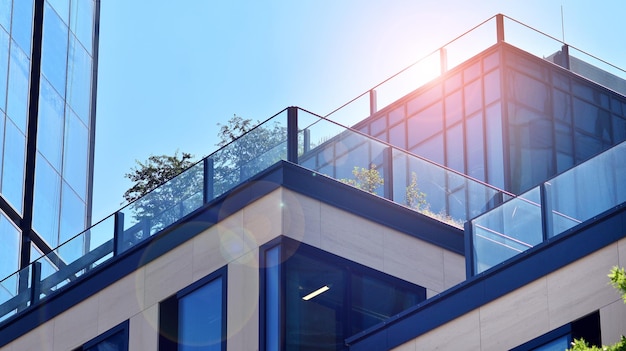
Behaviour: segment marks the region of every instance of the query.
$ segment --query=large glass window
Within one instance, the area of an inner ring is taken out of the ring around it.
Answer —
[[[280,243],[267,250],[264,261],[265,266],[263,283],[265,296],[261,319],[263,336],[261,345],[263,350],[345,350],[345,339],[374,325],[378,324],[425,299],[425,289],[421,287],[304,244],[282,237]]]
[[[4,153],[2,172],[2,193],[15,209],[20,213],[22,212],[23,204],[24,179],[25,163],[25,148],[26,140],[24,135],[10,119],[6,119]]]
[[[61,96],[65,95],[66,68],[67,60],[68,29],[66,25],[49,4],[46,3],[44,14],[43,36],[41,65],[42,72],[56,90]]]
[[[6,107],[6,101],[7,75],[7,70],[4,68],[8,66],[9,54],[9,35],[4,29],[0,28],[0,67],[3,69],[0,69],[0,111],[5,111]],[[2,10],[1,5],[0,7],[0,13]]]
[[[0,277],[6,277],[18,270],[19,264],[19,255],[21,243],[21,237],[20,232],[4,214],[0,212],[0,241],[3,243],[0,246]],[[0,285],[0,289],[7,288]],[[0,294],[4,294],[4,291],[0,291]]]
[[[34,4],[34,0],[13,0],[12,27],[12,36],[17,42],[24,52],[30,57],[31,44],[32,38],[33,16]]]
[[[76,39],[72,34],[70,40],[68,63],[67,92],[67,99],[76,114],[82,119],[84,123],[88,124],[90,114],[91,94],[91,75],[92,63],[91,58],[85,49]]]
[[[29,81],[30,62],[25,53],[16,46],[14,41],[11,41],[11,48],[9,70],[7,100],[7,108],[6,113],[15,123],[22,133],[26,134],[26,126],[28,105]]]
[[[226,268],[222,268],[209,276],[197,282],[161,303],[160,308],[160,324],[159,351],[226,351],[226,345],[225,339],[226,323]]]
[[[35,177],[35,189],[33,211],[33,227],[47,242],[52,247],[56,247],[59,243],[59,220],[61,185],[61,180],[60,176],[46,160],[38,153],[37,155]]]
[[[42,132],[37,133],[37,148],[56,170],[60,172],[61,168],[63,145],[64,115],[64,100],[61,98],[44,77],[41,81],[41,87],[39,101],[39,107],[38,130]]]
[[[76,349],[73,351],[127,351],[129,348],[129,323],[127,321],[115,327]]]

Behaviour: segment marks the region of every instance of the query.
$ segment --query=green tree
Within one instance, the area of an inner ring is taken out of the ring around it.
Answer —
[[[599,346],[590,346],[584,339],[577,339],[572,343],[572,347],[568,351],[626,351],[626,337],[622,335],[621,340],[614,345],[598,347]],[[625,268],[613,267],[608,275],[610,283],[614,288],[620,292],[623,302],[626,303],[626,273]]]
[[[418,211],[422,210],[426,210],[428,208],[428,204],[426,200],[426,194],[419,189],[417,182],[417,176],[415,172],[411,172],[411,181],[406,188],[405,195],[405,201],[407,206]]]
[[[171,224],[201,204],[202,198],[202,172],[198,167],[190,168],[193,164],[193,156],[188,153],[179,154],[178,151],[173,155],[150,156],[145,162],[136,161],[136,166],[124,176],[129,179],[135,184],[124,193],[124,199],[132,203],[129,208],[135,221],[149,224],[146,230],[136,231],[134,240],[140,239],[150,234],[146,232],[154,233]]]
[[[277,120],[254,126],[253,120],[234,115],[225,125],[219,124],[220,129],[218,133],[219,143],[215,144],[221,148],[212,156],[214,171],[214,189],[215,195],[219,195],[257,173],[286,157],[287,128]]]
[[[384,178],[382,177],[374,164],[371,164],[369,169],[364,168],[355,166],[352,172],[354,179],[345,179],[347,178],[340,179],[340,181],[370,193],[374,194],[378,188],[384,184]]]

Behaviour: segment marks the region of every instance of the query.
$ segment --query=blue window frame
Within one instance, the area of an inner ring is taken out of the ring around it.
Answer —
[[[577,320],[562,326],[510,350],[513,351],[560,351],[568,349],[571,346],[571,342],[576,339],[583,339],[592,345],[600,346],[601,342],[600,319],[598,310]]]
[[[184,289],[160,303],[159,332],[159,351],[226,351],[226,345],[226,266]]]
[[[75,351],[127,351],[129,348],[129,325],[128,321],[126,321],[104,333],[74,350]]]
[[[260,285],[260,349],[269,351],[292,350],[346,350],[345,339],[385,320],[425,300],[426,296],[425,288],[394,277],[321,250],[285,237],[280,237],[263,247],[261,261],[262,267]]]

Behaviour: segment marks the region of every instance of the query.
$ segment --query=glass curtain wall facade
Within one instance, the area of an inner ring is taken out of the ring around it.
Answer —
[[[438,79],[395,102],[354,127],[389,143],[510,192],[519,194],[617,144],[626,140],[626,97],[579,76],[555,64],[522,51],[505,43],[499,43],[448,72]]]
[[[95,119],[95,69],[97,58],[99,0],[0,0],[0,228],[0,276],[5,276],[44,254],[81,231],[90,224],[92,162]]]

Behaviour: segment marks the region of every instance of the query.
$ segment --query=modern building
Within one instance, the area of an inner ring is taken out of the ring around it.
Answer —
[[[626,96],[570,68],[569,46],[558,42],[559,55],[550,56],[555,50],[538,56],[506,40],[506,29],[518,23],[500,14],[480,25],[493,27],[491,42],[452,66],[450,43],[436,53],[441,57],[441,75],[377,111],[375,101],[353,129],[296,107],[287,108],[170,181],[92,227],[54,252],[88,242],[85,252],[61,263],[55,254],[46,255],[0,282],[0,349],[5,350],[443,350],[563,350],[579,336],[593,343],[615,343],[626,330],[626,306],[605,278],[613,266],[626,266],[626,142]]]
[[[50,254],[53,249],[90,225],[95,116],[95,99],[99,0],[5,0],[0,2],[0,238],[0,275],[6,276],[45,254]]]

